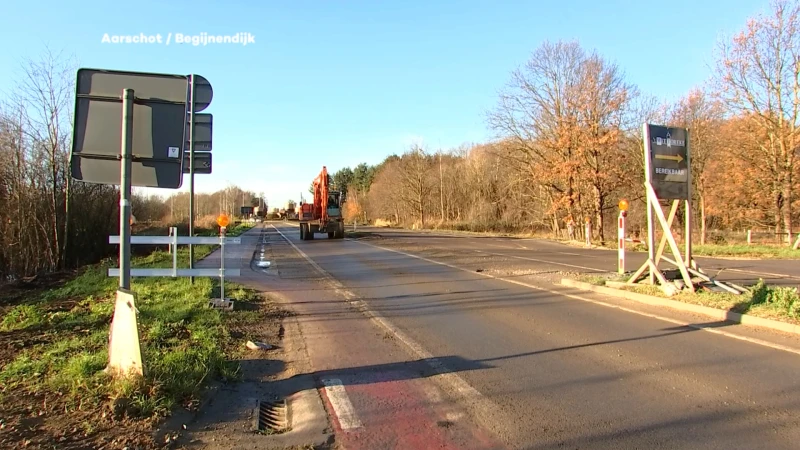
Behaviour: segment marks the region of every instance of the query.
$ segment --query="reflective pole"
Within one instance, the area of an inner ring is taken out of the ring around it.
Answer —
[[[629,202],[625,199],[620,199],[618,206],[620,210],[618,218],[618,273],[623,275],[626,271],[625,262],[625,240],[626,234],[625,232],[627,211],[629,207]]]
[[[224,303],[225,297],[224,288],[225,276],[224,278],[225,270],[225,243],[226,227],[222,226],[220,229],[221,246],[220,251],[221,260],[220,279],[220,298]]]
[[[618,257],[619,261],[618,268],[618,273],[623,275],[626,271],[625,264],[625,233],[626,211],[620,211],[618,218]]]

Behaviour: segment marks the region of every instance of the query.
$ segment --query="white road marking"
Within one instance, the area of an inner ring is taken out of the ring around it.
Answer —
[[[350,400],[340,379],[323,379],[322,382],[325,386],[325,391],[337,417],[341,427],[344,431],[358,428],[363,425],[357,416]]]
[[[669,318],[597,300],[591,299],[577,295],[560,292],[516,280],[502,278],[483,272],[477,272],[446,263],[429,259],[424,257],[360,241],[355,241],[362,245],[366,245],[425,261],[434,264],[445,266],[453,269],[467,272],[497,280],[506,282],[556,295],[562,296],[598,305],[616,309],[639,315],[648,317],[681,326],[685,326],[715,334],[794,354],[800,355],[800,349],[795,348],[773,343],[759,339],[747,337],[705,326]]]
[[[514,247],[505,245],[498,244],[486,243],[483,245],[500,248],[513,250],[517,248]]]
[[[326,271],[322,268],[298,247],[276,227],[272,225],[275,230],[331,285],[338,294],[346,298],[348,302],[401,342],[418,358],[425,361],[431,368],[435,370],[437,375],[430,377],[430,379],[437,380],[453,389],[466,404],[479,404],[472,410],[482,416],[483,420],[490,424],[492,420],[501,420],[506,416],[496,404],[487,398],[456,373],[452,372],[437,358],[383,317],[377,312],[370,309],[366,302],[360,299]],[[351,239],[344,240],[355,242],[359,241]],[[377,246],[372,247],[381,248]]]
[[[608,270],[604,270],[588,267],[557,262],[545,260],[536,259],[534,258],[509,255],[491,252],[487,252],[479,250],[473,250],[478,253],[482,253],[511,258],[543,263],[560,265],[562,266],[587,270],[598,272],[609,272]]]
[[[742,273],[747,273],[759,275],[768,276],[779,278],[783,278],[794,279],[800,280],[800,277],[785,274],[781,274],[762,272],[740,269],[722,269],[722,272],[727,271]]]

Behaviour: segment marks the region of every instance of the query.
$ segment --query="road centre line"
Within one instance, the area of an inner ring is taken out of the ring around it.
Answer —
[[[524,257],[512,255],[507,255],[499,253],[489,252],[478,250],[472,250],[478,253],[483,253],[497,256],[506,257],[536,262],[559,265],[569,267],[583,269],[598,272],[607,272],[609,271],[594,268],[551,261],[546,260],[542,260],[528,257]]]
[[[765,341],[760,339],[752,338],[731,333],[714,328],[669,318],[613,304],[598,300],[591,299],[577,295],[560,292],[519,281],[494,276],[485,272],[478,272],[453,265],[404,252],[360,241],[353,241],[360,244],[365,245],[439,265],[489,278],[514,284],[532,289],[550,293],[554,295],[566,297],[602,306],[617,309],[642,316],[648,317],[670,323],[676,325],[684,326],[735,339],[786,352],[800,355],[800,349],[790,347]]]
[[[727,271],[735,272],[740,273],[748,273],[757,275],[772,276],[770,277],[782,278],[795,279],[800,280],[800,277],[784,274],[780,274],[754,271],[742,269],[731,269],[727,268],[722,270],[722,272]]]

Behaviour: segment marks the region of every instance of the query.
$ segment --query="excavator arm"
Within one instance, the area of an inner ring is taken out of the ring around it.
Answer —
[[[328,196],[328,187],[329,183],[327,169],[323,165],[323,169],[313,183],[314,189],[314,209],[315,213],[314,216],[324,222],[328,220],[327,210]]]

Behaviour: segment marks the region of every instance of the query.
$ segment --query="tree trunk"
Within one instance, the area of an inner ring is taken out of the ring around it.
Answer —
[[[700,236],[700,244],[705,246],[706,242],[707,232],[706,216],[705,199],[705,195],[699,194],[700,208],[700,227],[701,231]]]
[[[445,214],[445,206],[444,191],[443,182],[442,161],[442,157],[440,152],[439,157],[439,163],[440,185],[440,196],[441,210],[442,222],[445,222],[446,219]]]
[[[52,245],[53,259],[52,267],[48,268],[52,271],[56,270],[60,262],[61,258],[60,252],[61,248],[59,236],[59,219],[58,196],[58,168],[56,156],[56,150],[52,148],[51,159],[51,175],[53,178],[51,187],[52,189],[51,203],[52,215],[52,225],[53,241]]]
[[[773,213],[774,217],[774,231],[777,235],[781,235],[781,222],[782,218],[781,214],[783,210],[783,205],[784,201],[782,193],[779,189],[775,189],[774,196],[775,208]]]
[[[69,239],[70,205],[71,185],[70,176],[66,176],[65,179],[66,186],[65,187],[65,217],[63,231],[63,238],[61,256],[61,267],[63,270],[66,266],[66,261],[67,247]]]
[[[420,188],[420,192],[418,194],[418,212],[420,220],[420,226],[423,230],[425,225],[424,220],[424,208],[423,197]]]
[[[595,186],[595,198],[596,220],[596,228],[598,232],[601,246],[605,244],[604,233],[604,227],[603,210],[605,202],[605,195],[603,195],[601,189],[597,186]]]
[[[792,237],[793,233],[792,222],[792,184],[791,171],[785,176],[783,188],[783,204],[784,208],[783,213],[783,223],[785,231],[787,235],[787,241],[789,245],[792,245]]]

